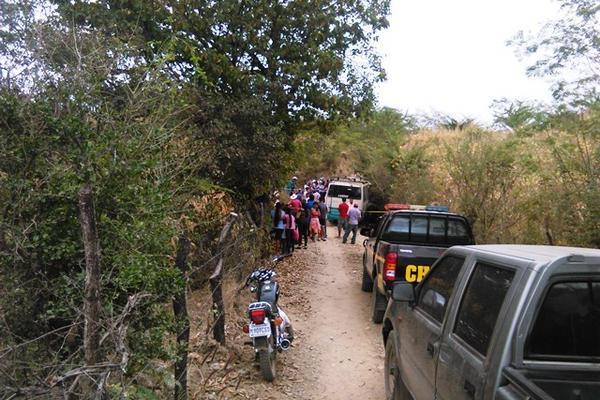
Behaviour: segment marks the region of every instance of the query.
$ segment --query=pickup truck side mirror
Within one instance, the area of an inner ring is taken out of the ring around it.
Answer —
[[[399,282],[394,284],[392,291],[392,297],[394,301],[414,303],[415,299],[415,293],[413,284],[406,282]]]

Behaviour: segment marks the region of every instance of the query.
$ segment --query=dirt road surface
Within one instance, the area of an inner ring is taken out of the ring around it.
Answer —
[[[381,325],[374,325],[370,319],[370,294],[361,291],[363,239],[360,235],[355,245],[341,243],[335,227],[329,227],[329,241],[309,242],[308,249],[296,250],[294,254],[276,267],[281,290],[279,304],[293,321],[296,336],[291,350],[277,355],[277,378],[272,384],[264,380],[255,361],[253,347],[243,345],[248,339],[241,329],[247,322],[244,309],[254,296],[247,291],[231,296],[235,301],[230,306],[227,329],[230,335],[227,346],[216,346],[202,328],[192,331],[191,369],[189,375],[191,400],[245,399],[250,400],[384,400],[383,377],[384,351],[381,338]],[[199,323],[206,319],[206,304],[202,306],[196,299],[207,299],[205,294],[197,293],[190,303],[195,307],[192,312],[195,317],[191,326],[203,326]]]
[[[293,320],[297,335],[294,348],[278,360],[278,366],[282,372],[279,383],[286,386],[286,394],[280,398],[300,399],[355,400],[384,399],[383,380],[383,357],[384,351],[381,338],[381,325],[374,325],[370,319],[370,295],[360,290],[363,246],[360,236],[355,245],[345,244],[338,238],[335,227],[329,227],[329,240],[310,243],[308,250],[297,250],[289,262],[294,266],[294,260],[302,259],[305,277],[302,282],[293,282],[282,274],[282,293],[281,303]],[[284,383],[289,377],[294,382],[290,386]]]

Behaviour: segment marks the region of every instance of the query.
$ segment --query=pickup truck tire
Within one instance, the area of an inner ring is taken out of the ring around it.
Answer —
[[[398,361],[396,357],[396,343],[395,332],[391,331],[388,336],[385,348],[385,355],[384,368],[385,372],[384,376],[385,398],[387,400],[411,400],[411,396],[405,386],[400,375]]]
[[[362,281],[361,290],[365,292],[371,292],[373,287],[373,281],[371,277],[366,268],[366,264],[365,255],[363,255],[363,266]]]
[[[385,311],[387,305],[387,301],[386,297],[380,294],[376,285],[373,282],[372,287],[371,296],[372,310],[372,321],[378,324],[382,322],[384,317]]]

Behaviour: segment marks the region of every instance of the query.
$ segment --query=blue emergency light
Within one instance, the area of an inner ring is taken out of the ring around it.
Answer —
[[[427,205],[425,209],[427,211],[448,212],[449,212],[449,207],[445,205]]]

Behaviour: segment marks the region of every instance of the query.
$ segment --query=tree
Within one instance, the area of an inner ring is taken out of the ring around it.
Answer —
[[[0,362],[0,386],[20,391],[28,383],[35,394],[59,383],[67,393],[77,375],[92,375],[101,393],[110,375],[110,387],[121,397],[127,385],[124,376],[143,373],[154,360],[175,360],[176,332],[185,347],[185,275],[173,265],[177,237],[189,238],[190,275],[208,263],[216,244],[213,233],[222,221],[220,212],[200,215],[198,198],[214,206],[217,189],[242,210],[277,183],[290,151],[293,127],[304,121],[367,111],[373,99],[372,86],[383,74],[372,46],[379,30],[386,26],[389,1],[310,2],[244,1],[126,1],[0,0],[0,217],[1,309],[0,343],[11,357]],[[94,263],[101,271],[101,299],[94,302],[94,320],[100,320],[100,342],[93,338],[94,357],[83,368],[81,303],[83,298],[85,253],[78,216],[77,198],[81,187],[93,187],[98,243],[90,247],[103,250]],[[244,249],[261,248],[259,232],[234,242],[238,250],[252,240],[258,241]],[[165,306],[175,295],[178,310],[175,316]],[[185,370],[183,355],[176,371]]]
[[[505,232],[495,232],[496,225],[508,215],[514,207],[510,200],[518,197],[519,188],[517,184],[520,174],[516,150],[517,142],[508,140],[502,141],[493,138],[492,133],[476,129],[466,132],[455,145],[446,145],[444,157],[448,170],[450,193],[446,193],[456,201],[451,207],[458,210],[465,215],[474,226],[474,230],[479,242],[497,242]]]
[[[149,64],[169,53],[165,70],[176,80],[195,80],[200,86],[235,98],[255,96],[264,100],[280,122],[299,117],[333,116],[369,110],[374,100],[373,85],[384,77],[379,58],[372,47],[379,31],[388,26],[389,0],[323,1],[319,0],[286,2],[275,0],[246,1],[232,0],[172,1],[168,0],[123,2],[119,0],[90,1],[86,0],[52,0],[66,20],[72,20],[83,29],[94,29],[108,36],[117,36],[137,50],[131,57],[135,64]]]
[[[563,217],[570,222],[563,229],[568,233],[570,242],[578,245],[600,247],[600,176],[598,172],[600,168],[600,102],[591,105],[585,113],[579,113],[564,111],[555,116],[557,131],[549,134],[547,142],[557,167],[558,179],[563,194],[562,198],[567,199]],[[561,136],[560,132],[566,133]]]
[[[492,104],[492,108],[494,112],[494,122],[502,127],[507,128],[518,134],[531,134],[534,132],[542,130],[549,124],[550,113],[542,109],[540,105],[518,100],[512,101],[505,98],[499,100],[495,100]]]
[[[596,0],[560,0],[561,8],[564,13],[562,17],[549,23],[536,35],[528,35],[521,31],[510,43],[516,46],[525,55],[534,58],[534,62],[526,71],[533,76],[548,76],[555,80],[553,96],[560,101],[568,101],[575,105],[582,104],[589,104],[599,98],[600,94],[600,6]]]
[[[102,249],[102,289],[100,300],[93,294],[93,324],[101,326],[101,332],[95,329],[89,363],[117,365],[121,372],[135,373],[150,359],[171,357],[163,336],[173,328],[173,321],[157,304],[163,304],[182,287],[182,280],[170,261],[170,239],[176,235],[177,225],[174,210],[180,215],[185,199],[178,195],[180,190],[190,197],[207,186],[195,186],[193,160],[188,158],[189,151],[201,156],[201,149],[190,146],[182,150],[191,107],[178,88],[151,67],[147,67],[140,80],[110,86],[118,65],[119,43],[95,34],[70,30],[62,21],[50,19],[33,25],[27,35],[18,38],[25,47],[22,55],[34,56],[39,70],[27,70],[19,88],[7,83],[0,88],[0,202],[0,261],[3,284],[0,305],[4,319],[0,327],[4,356],[0,386],[21,389],[27,384],[50,385],[84,374],[95,377],[108,376],[107,371],[90,364],[80,369],[83,322],[79,316],[85,276],[83,272],[84,248],[79,227],[77,199],[80,188],[88,184],[93,186],[99,244],[90,247]],[[144,302],[130,302],[131,298],[146,298]],[[133,318],[134,306],[142,311]],[[129,330],[121,323],[126,319]],[[12,59],[16,64],[24,59]]]

